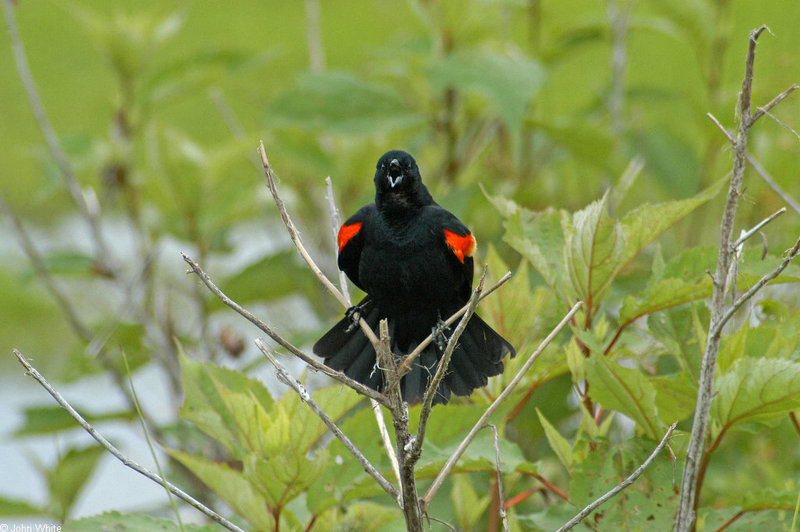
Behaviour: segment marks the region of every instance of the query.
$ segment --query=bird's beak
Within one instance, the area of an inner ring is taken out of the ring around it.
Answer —
[[[395,188],[398,184],[402,182],[403,178],[403,174],[398,160],[393,158],[391,162],[390,160],[389,169],[387,175],[387,179],[389,183],[391,188]]]

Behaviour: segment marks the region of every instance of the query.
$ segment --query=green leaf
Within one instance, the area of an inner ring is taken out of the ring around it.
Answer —
[[[655,400],[656,394],[655,387],[640,371],[623,367],[609,360],[603,356],[592,356],[585,361],[586,377],[590,385],[590,394],[594,400],[601,403],[604,407],[616,410],[632,419],[647,436],[653,439],[662,437],[666,425],[659,418]]]
[[[486,51],[465,51],[450,54],[429,66],[428,75],[431,83],[435,90],[440,91],[450,87],[460,91],[473,92],[482,95],[510,128],[517,132],[520,128],[529,104],[544,83],[546,75],[544,68],[537,62],[525,57],[511,57]]]
[[[673,468],[669,457],[661,455],[657,458],[637,481],[595,512],[591,521],[598,530],[666,530],[671,527],[678,496],[673,487]],[[574,464],[570,490],[570,501],[581,508],[618,484],[642,463],[656,445],[656,441],[636,438],[617,444],[613,444],[605,440],[593,440],[593,452],[588,452],[582,462]]]
[[[255,261],[221,283],[220,288],[232,299],[242,303],[252,301],[268,302],[295,294],[299,290],[305,293],[310,293],[312,287],[316,286],[314,278],[304,269],[299,267],[296,259],[297,253],[293,247],[264,257]],[[218,300],[211,305],[216,308],[222,308],[225,304]]]
[[[647,320],[648,328],[655,338],[660,341],[674,358],[681,370],[688,373],[691,379],[695,382],[699,379],[701,361],[706,342],[706,331],[704,327],[709,321],[709,313],[707,307],[702,303],[697,303],[676,307],[651,314]]]
[[[504,238],[506,242],[530,262],[547,284],[558,291],[562,289],[564,273],[563,251],[565,247],[565,240],[563,227],[567,222],[568,212],[550,209],[536,213],[525,209],[519,208],[508,216],[505,225],[506,232]]]
[[[488,506],[490,502],[490,497],[487,493],[480,498],[474,489],[470,479],[464,475],[452,475],[453,487],[451,493],[451,498],[459,526],[463,530],[468,530],[473,529]]]
[[[625,236],[625,250],[621,257],[620,269],[641,252],[644,247],[654,240],[661,234],[695,209],[715,197],[728,178],[718,181],[696,195],[687,199],[672,201],[656,204],[645,204],[628,213],[621,221]]]
[[[711,294],[712,286],[711,277],[705,272],[713,270],[717,257],[716,248],[691,248],[674,257],[653,273],[642,293],[626,297],[620,312],[620,322],[628,323],[639,317],[707,297]]]
[[[176,523],[170,520],[143,514],[125,514],[113,511],[65,523],[61,529],[64,532],[91,532],[104,531],[127,532],[177,532],[184,530],[191,532],[216,532],[220,530],[218,526],[210,525],[200,525],[184,523],[180,526]]]
[[[15,500],[0,496],[0,517],[32,517],[46,515],[46,510],[42,508],[37,507],[26,501]]]
[[[711,407],[711,435],[714,439],[722,432],[738,424],[751,423],[758,423],[771,426],[790,412],[800,408],[800,363],[784,359],[744,357],[735,362],[729,371],[719,376],[715,383],[715,394]]]
[[[691,415],[695,409],[697,390],[696,381],[691,378],[687,372],[681,372],[675,375],[661,376],[650,378],[649,381],[655,389],[655,401],[660,419],[664,424],[668,424],[685,419]]]
[[[97,444],[82,448],[72,448],[60,458],[54,469],[46,473],[48,488],[52,502],[55,506],[54,513],[61,520],[65,520],[69,515],[72,507],[84,486],[90,479],[100,459],[105,454],[105,449]]]
[[[280,93],[272,101],[268,110],[268,121],[271,127],[295,127],[314,132],[369,135],[417,125],[423,120],[406,106],[400,94],[391,88],[371,83],[346,72],[305,73],[300,79],[297,87]]]
[[[72,416],[59,406],[33,406],[24,408],[23,412],[24,418],[23,424],[14,433],[13,437],[18,438],[27,436],[49,434],[80,427]],[[93,425],[107,421],[131,421],[137,418],[133,410],[123,410],[100,414],[87,413],[83,408],[75,408],[83,417]]]
[[[228,448],[236,456],[243,456],[247,454],[246,447],[240,440],[241,433],[222,396],[224,390],[236,390],[253,398],[263,411],[269,411],[272,407],[273,401],[268,391],[259,381],[249,378],[243,374],[230,369],[218,367],[209,363],[192,361],[182,351],[179,357],[181,367],[184,396],[184,403],[180,412],[181,417],[193,422],[204,432],[213,437]]]
[[[568,278],[575,296],[587,304],[588,311],[591,312],[598,307],[617,272],[621,269],[622,260],[627,247],[624,232],[620,223],[610,218],[607,213],[607,205],[608,193],[585,208],[573,214],[571,227],[565,234],[564,260]]]
[[[218,496],[234,509],[236,513],[248,521],[255,527],[262,530],[271,530],[275,527],[272,515],[268,511],[266,501],[263,497],[247,479],[242,472],[236,471],[224,464],[211,462],[180,451],[167,449],[168,453],[191,471]]]
[[[537,407],[536,411],[540,421],[544,429],[547,440],[551,447],[562,464],[569,471],[571,471],[573,461],[572,452],[572,446],[545,417]]]

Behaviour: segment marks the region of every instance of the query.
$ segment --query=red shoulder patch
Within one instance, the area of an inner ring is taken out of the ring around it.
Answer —
[[[339,253],[341,253],[342,250],[353,237],[360,231],[362,226],[362,222],[357,222],[347,225],[342,225],[338,233],[337,241]]]
[[[464,261],[464,257],[470,257],[473,253],[476,245],[476,241],[473,235],[469,233],[463,236],[457,234],[444,228],[445,239],[447,244],[462,264]]]

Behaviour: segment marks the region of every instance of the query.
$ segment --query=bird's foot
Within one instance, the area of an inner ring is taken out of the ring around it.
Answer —
[[[449,339],[448,334],[450,331],[450,327],[439,317],[436,324],[432,329],[432,333],[433,341],[440,351],[444,351],[447,345]]]
[[[345,316],[352,321],[345,332],[350,333],[358,327],[362,314],[366,308],[369,304],[369,301],[363,301],[356,305],[350,306],[345,312]]]

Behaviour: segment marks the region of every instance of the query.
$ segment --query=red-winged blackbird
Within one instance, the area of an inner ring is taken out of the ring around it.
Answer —
[[[338,264],[356,286],[366,292],[366,297],[314,345],[314,353],[324,358],[327,365],[380,392],[383,387],[383,373],[376,365],[376,354],[373,346],[352,319],[359,314],[377,333],[379,320],[388,318],[392,352],[397,356],[409,353],[434,330],[439,341],[432,342],[416,360],[412,370],[401,382],[402,398],[410,404],[421,400],[446,346],[446,330],[442,321],[466,304],[471,295],[475,238],[462,222],[435,202],[423,183],[415,159],[405,151],[388,151],[378,161],[374,181],[376,189],[375,202],[364,206],[344,223],[338,233]],[[451,394],[468,395],[475,389],[486,385],[489,377],[502,373],[505,354],[515,355],[514,348],[478,316],[473,314],[454,351],[448,370],[435,395],[434,403],[447,403]]]

